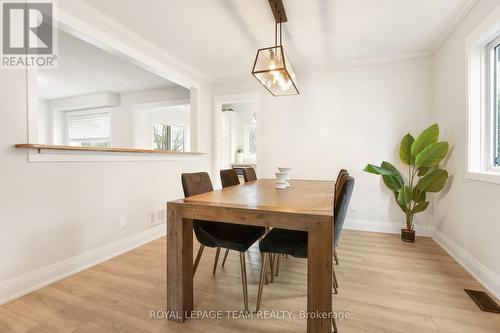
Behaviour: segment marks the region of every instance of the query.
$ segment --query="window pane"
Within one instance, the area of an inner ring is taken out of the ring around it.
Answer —
[[[256,127],[252,127],[249,131],[249,138],[248,136],[249,144],[249,153],[252,154],[256,154],[257,149],[256,142]]]
[[[168,130],[169,130],[167,125],[159,124],[153,124],[153,149],[158,150],[170,150],[169,147],[169,139]]]
[[[495,113],[494,118],[495,116],[495,122],[494,126],[495,130],[494,135],[495,140],[494,145],[495,149],[494,150],[495,155],[494,158],[494,166],[500,166],[500,45],[495,48]]]
[[[174,151],[182,152],[184,151],[185,139],[185,128],[180,126],[171,126],[171,150]]]
[[[163,124],[153,124],[153,149],[158,150],[163,150],[183,152],[185,151],[185,133],[186,129],[182,126],[169,125]]]

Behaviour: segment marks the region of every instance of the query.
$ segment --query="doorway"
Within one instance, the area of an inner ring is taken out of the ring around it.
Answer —
[[[242,183],[244,182],[241,169],[247,167],[252,167],[256,169],[257,175],[259,171],[258,165],[259,139],[259,125],[258,127],[260,108],[260,94],[247,94],[243,95],[221,96],[215,98],[215,125],[214,132],[215,136],[214,173],[215,185],[220,188],[220,183],[219,176],[220,170],[233,168],[236,169]]]

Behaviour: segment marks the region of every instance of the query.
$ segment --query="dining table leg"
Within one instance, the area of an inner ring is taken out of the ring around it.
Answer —
[[[176,211],[175,207],[168,205],[167,210],[167,288],[167,310],[169,313],[169,319],[181,322],[185,321],[193,309],[193,221],[190,219],[183,219],[181,215]]]
[[[308,287],[307,300],[307,333],[330,333],[332,329],[332,295],[331,291],[332,285],[332,245],[333,233],[331,220],[315,224],[308,232],[308,274],[307,283]]]

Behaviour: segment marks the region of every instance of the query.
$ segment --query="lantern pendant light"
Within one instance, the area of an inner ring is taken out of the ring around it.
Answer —
[[[256,56],[252,73],[264,86],[273,96],[280,96],[297,95],[299,94],[296,77],[295,73],[292,66],[285,53],[282,43],[282,23],[287,21],[286,14],[283,5],[282,0],[269,0],[270,5],[276,20],[275,29],[275,46],[259,49]]]

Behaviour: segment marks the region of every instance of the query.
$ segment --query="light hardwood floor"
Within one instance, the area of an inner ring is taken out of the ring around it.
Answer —
[[[333,297],[333,307],[335,311],[349,312],[351,317],[338,323],[340,333],[355,332],[500,332],[500,315],[481,312],[464,292],[464,288],[481,289],[480,285],[434,242],[428,238],[418,238],[415,244],[403,244],[396,235],[345,231],[339,248],[340,266],[335,266],[340,286],[340,294]],[[305,332],[307,321],[296,319],[197,319],[181,324],[170,321],[150,318],[150,311],[163,310],[166,302],[165,239],[161,239],[25,296],[0,307],[0,333],[32,332],[36,333],[161,332],[185,333],[273,332]],[[206,249],[194,281],[196,310],[242,310],[243,306],[238,254],[231,252],[224,268],[219,267],[215,277],[211,272],[215,251]],[[287,310],[296,313],[306,309],[306,260],[289,258],[282,261],[280,274],[273,284],[264,287],[262,310]],[[250,303],[254,309],[259,275],[260,254],[255,246],[247,256]]]

